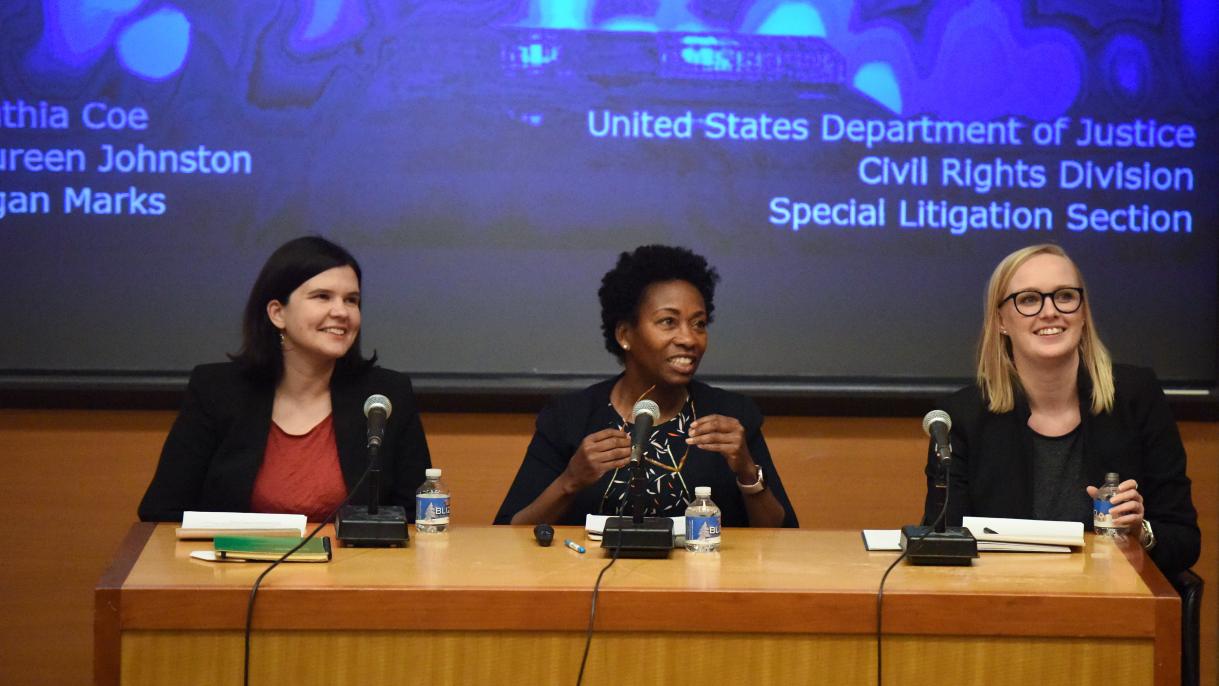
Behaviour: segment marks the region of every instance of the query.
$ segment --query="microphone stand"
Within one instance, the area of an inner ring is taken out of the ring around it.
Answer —
[[[631,475],[629,483],[629,499],[631,504],[633,524],[637,526],[642,525],[644,521],[644,496],[646,480],[646,474],[641,459],[631,465]]]
[[[379,456],[380,440],[372,439],[368,444],[369,464],[368,468],[369,490],[368,502],[365,506],[346,505],[341,509],[336,522],[336,536],[346,547],[404,547],[409,541],[408,525],[405,508],[401,506],[379,506],[380,478],[380,460]]]
[[[367,511],[369,515],[374,515],[378,514],[379,507],[380,475],[379,443],[373,443],[368,446],[369,464],[369,501]]]
[[[647,478],[642,459],[635,459],[630,465],[630,478],[628,484],[628,501],[632,517],[607,517],[602,536],[602,548],[614,550],[617,557],[628,558],[667,558],[673,547],[673,521],[667,517],[644,517],[645,493]]]
[[[964,566],[971,565],[973,558],[978,557],[976,540],[968,529],[961,527],[946,527],[950,456],[939,461],[935,479],[935,492],[940,504],[939,514],[931,526],[906,525],[901,528],[901,546],[906,552],[907,559],[915,565]]]
[[[938,510],[944,511],[947,503],[947,490],[948,486],[947,467],[942,461],[937,469],[934,487],[936,497],[935,501],[938,506]],[[945,533],[945,528],[946,516],[938,516],[934,524],[934,533]]]

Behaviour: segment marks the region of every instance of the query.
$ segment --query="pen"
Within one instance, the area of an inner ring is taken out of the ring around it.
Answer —
[[[577,552],[582,554],[586,552],[586,549],[582,546],[576,543],[570,539],[565,539],[564,542],[565,546]]]

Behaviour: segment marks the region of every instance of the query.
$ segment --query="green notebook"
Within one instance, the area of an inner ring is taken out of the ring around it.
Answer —
[[[214,546],[218,560],[244,560],[273,561],[278,559],[301,542],[302,536],[269,536],[225,535],[214,537]],[[329,537],[311,538],[311,540],[285,560],[289,562],[326,562],[330,560],[332,552]]]

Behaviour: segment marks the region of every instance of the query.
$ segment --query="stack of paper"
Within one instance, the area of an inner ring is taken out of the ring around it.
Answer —
[[[965,516],[962,521],[963,527],[968,528],[978,542],[978,551],[1023,552],[1055,552],[1070,553],[1072,547],[1083,547],[1083,523],[1076,521],[1072,522]]]
[[[977,549],[981,552],[1040,552],[1069,553],[1073,547],[1083,547],[1083,523],[1077,522],[980,517],[965,516],[962,525],[969,530],[977,541]],[[862,533],[867,551],[900,551],[900,530],[882,530],[864,529]]]
[[[590,540],[601,540],[606,521],[610,516],[590,514],[586,516],[586,537]],[[671,517],[673,524],[673,530],[675,539],[679,538],[684,544],[685,528],[685,518],[680,517]]]
[[[866,529],[862,531],[865,544],[865,548],[869,551],[901,551],[900,537],[901,531],[897,529],[890,530]]]
[[[291,536],[304,537],[308,519],[302,514],[275,514],[253,513],[185,511],[182,524],[175,532],[178,539],[212,539],[218,535],[233,534],[268,536]]]

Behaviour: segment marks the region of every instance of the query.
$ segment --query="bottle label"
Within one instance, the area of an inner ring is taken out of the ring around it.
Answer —
[[[1110,528],[1114,527],[1113,518],[1110,512],[1112,506],[1110,500],[1098,498],[1093,500],[1094,518],[1094,527]]]
[[[701,517],[697,516],[687,516],[685,520],[686,524],[686,535],[687,541],[696,540],[706,544],[718,544],[720,540],[720,517],[716,516]]]
[[[449,520],[450,509],[449,508],[450,496],[446,495],[429,494],[425,495],[418,495],[416,499],[416,521],[426,524],[433,525],[447,524]]]

